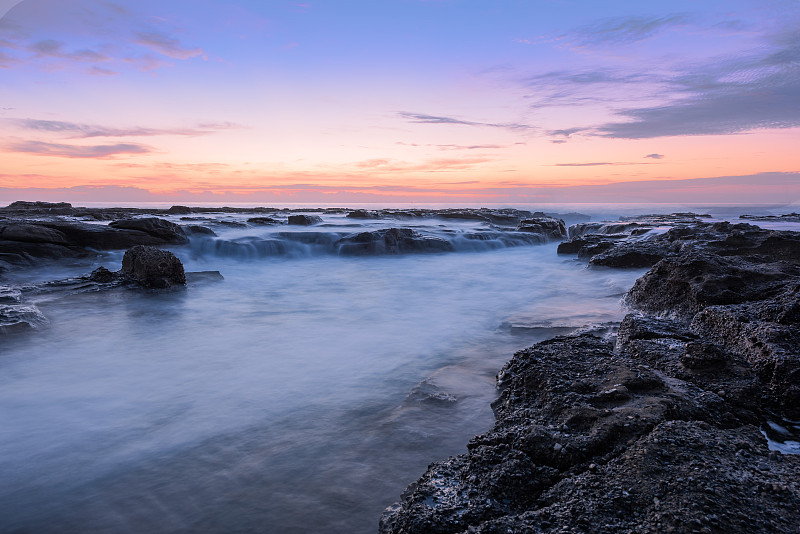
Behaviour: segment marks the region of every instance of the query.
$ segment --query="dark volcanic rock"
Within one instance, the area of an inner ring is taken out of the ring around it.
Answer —
[[[293,225],[298,225],[307,226],[322,223],[322,220],[320,216],[314,215],[298,214],[288,216],[288,224]]]
[[[179,225],[163,219],[152,217],[150,218],[126,219],[110,222],[109,226],[113,228],[140,231],[160,239],[169,244],[186,244],[188,240],[182,227]]]
[[[753,413],[730,404],[713,389],[717,384],[705,375],[747,374],[747,370],[724,365],[693,371],[682,366],[676,349],[676,363],[688,379],[677,378],[639,358],[640,351],[624,346],[616,350],[599,338],[585,335],[553,339],[517,353],[497,376],[502,392],[494,405],[497,421],[492,431],[472,439],[465,454],[432,464],[421,478],[407,489],[401,502],[387,509],[379,524],[381,533],[550,532],[655,532],[710,528],[714,531],[794,532],[800,521],[800,486],[794,473],[800,466],[800,457],[785,457],[771,453],[753,421]],[[674,329],[661,324],[657,330],[671,334]],[[639,336],[648,329],[639,324]],[[646,341],[656,343],[653,332]]]
[[[173,253],[149,246],[135,246],[128,250],[123,257],[121,274],[131,280],[146,288],[166,288],[176,285],[184,285],[186,281],[183,265]]]
[[[344,237],[334,244],[340,255],[373,255],[436,252],[448,252],[453,250],[452,245],[447,241],[438,237],[426,236],[406,228],[392,228],[367,232],[363,232]]]

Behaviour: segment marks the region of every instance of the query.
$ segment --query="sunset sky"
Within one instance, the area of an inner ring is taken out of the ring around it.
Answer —
[[[362,202],[452,202],[465,205],[565,202],[670,202],[795,203],[800,201],[800,1],[679,1],[668,2],[564,0],[265,0],[27,0],[0,4],[0,202],[19,200],[311,203],[334,205]]]

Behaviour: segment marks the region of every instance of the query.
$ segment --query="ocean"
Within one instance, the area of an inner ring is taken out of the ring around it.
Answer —
[[[380,515],[432,461],[464,452],[468,439],[492,427],[491,401],[496,397],[495,374],[514,352],[539,341],[589,325],[607,325],[625,316],[621,297],[646,270],[587,268],[585,261],[556,254],[556,244],[500,235],[482,222],[433,218],[353,220],[340,213],[320,213],[324,224],[311,227],[240,226],[250,215],[227,214],[199,215],[191,221],[168,217],[183,224],[208,224],[219,237],[194,236],[189,245],[170,248],[190,271],[219,271],[225,280],[198,280],[183,288],[164,291],[135,290],[30,292],[28,299],[49,319],[49,325],[34,332],[0,338],[0,532],[117,533],[166,532],[375,533]],[[343,256],[332,245],[341,234],[400,226],[449,241],[454,251],[428,254]],[[22,285],[86,274],[100,265],[117,271],[123,252],[112,252],[89,262],[51,264],[8,275],[3,284]],[[607,206],[591,218],[608,218],[615,209]],[[640,207],[635,213],[653,213],[654,207]]]

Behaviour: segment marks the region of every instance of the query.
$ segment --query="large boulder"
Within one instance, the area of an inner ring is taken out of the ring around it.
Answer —
[[[123,258],[121,272],[123,276],[147,288],[167,288],[173,286],[186,284],[186,277],[182,263],[173,253],[153,247],[139,245],[127,250]]]

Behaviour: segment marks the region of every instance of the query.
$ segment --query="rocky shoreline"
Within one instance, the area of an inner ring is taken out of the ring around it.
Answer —
[[[467,453],[435,463],[382,515],[380,533],[643,532],[799,532],[800,524],[800,456],[771,451],[760,428],[784,429],[777,421],[800,419],[800,233],[765,230],[749,224],[709,223],[692,214],[678,214],[670,219],[644,217],[618,223],[575,225],[570,228],[571,239],[559,246],[559,254],[576,254],[594,267],[650,267],[624,298],[630,310],[613,337],[585,334],[557,337],[516,353],[497,375],[499,396],[493,405],[497,422],[492,430],[469,441]],[[639,237],[667,223],[672,229],[645,239]]]
[[[466,241],[498,240],[511,246],[559,241],[558,253],[585,260],[590,268],[649,268],[624,298],[631,311],[620,324],[583,328],[583,333],[557,337],[516,353],[499,373],[494,429],[469,441],[467,453],[435,463],[382,515],[380,533],[635,532],[800,532],[800,457],[771,450],[763,433],[787,440],[800,415],[800,232],[766,230],[752,225],[708,221],[708,216],[687,213],[642,216],[598,223],[578,214],[550,214],[509,209],[383,210],[171,207],[167,209],[111,208],[77,208],[65,203],[16,202],[0,210],[0,276],[49,261],[91,262],[105,251],[126,251],[119,272],[100,268],[85,276],[25,286],[0,286],[0,334],[14,334],[47,325],[47,320],[24,296],[51,291],[99,291],[122,286],[158,290],[221,277],[218,272],[186,273],[177,257],[157,247],[204,243],[232,247],[254,246],[250,240],[217,242],[214,229],[285,225],[296,228],[272,234],[281,239],[318,246],[339,255],[382,255],[453,252],[453,241],[413,230],[414,220],[435,218],[478,222],[482,229],[461,234]],[[334,214],[354,221],[353,229],[327,228],[322,216]],[[272,253],[287,243],[270,238],[257,243]],[[360,228],[360,222],[387,219],[390,228]],[[791,215],[751,220],[793,222],[797,214]]]

